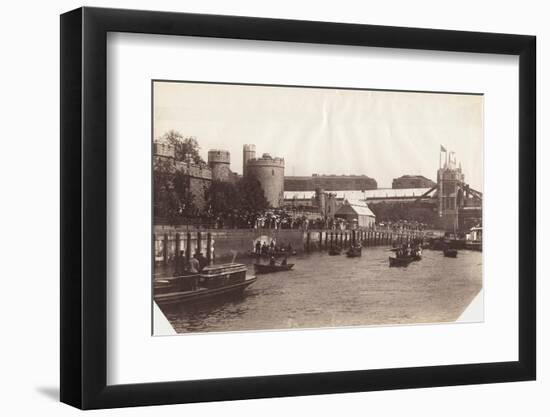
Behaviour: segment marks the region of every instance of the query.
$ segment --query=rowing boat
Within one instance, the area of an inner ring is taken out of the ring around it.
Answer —
[[[412,256],[400,257],[391,257],[390,255],[389,260],[389,266],[392,267],[406,267],[414,260]]]
[[[286,271],[291,270],[294,265],[293,263],[286,264],[286,265],[279,264],[273,265],[265,264],[261,264],[255,263],[257,264],[254,264],[255,269],[258,274],[262,274],[276,272]]]

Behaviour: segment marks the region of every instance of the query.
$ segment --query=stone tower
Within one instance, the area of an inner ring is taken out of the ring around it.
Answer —
[[[208,151],[208,165],[212,171],[212,181],[221,181],[225,182],[230,181],[232,174],[230,167],[230,153],[225,150],[214,149]]]
[[[246,175],[256,178],[259,182],[264,192],[264,194],[271,207],[276,208],[281,206],[284,200],[284,158],[271,157],[269,154],[263,154],[261,158],[249,159],[246,161],[245,168]]]
[[[456,232],[459,227],[459,210],[461,194],[459,185],[464,182],[464,175],[461,168],[456,166],[456,162],[451,160],[447,160],[442,168],[438,170],[437,180],[438,184],[438,208],[441,228],[448,232]]]
[[[245,144],[243,147],[243,176],[246,175],[246,170],[248,161],[252,159],[255,159],[256,155],[256,151],[255,146],[254,144]]]

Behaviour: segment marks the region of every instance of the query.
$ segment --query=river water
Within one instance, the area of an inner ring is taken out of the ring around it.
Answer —
[[[359,258],[348,258],[344,255],[331,257],[325,252],[317,252],[289,258],[289,263],[296,263],[292,271],[258,275],[258,280],[241,295],[195,306],[178,306],[163,310],[177,333],[190,332],[207,332],[303,328],[449,322],[455,321],[478,293],[482,286],[482,252],[460,251],[456,259],[444,257],[441,251],[424,250],[422,261],[412,263],[406,268],[389,268],[388,256],[392,253],[386,247],[363,248],[363,256]],[[249,274],[254,274],[253,260],[246,261],[249,265]]]

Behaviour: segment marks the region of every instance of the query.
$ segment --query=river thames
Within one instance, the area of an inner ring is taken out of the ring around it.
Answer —
[[[385,247],[364,248],[362,257],[330,256],[325,252],[316,252],[289,258],[289,263],[295,263],[293,270],[289,271],[259,275],[257,281],[240,295],[204,304],[169,307],[163,310],[176,332],[216,332],[354,326],[455,322],[482,288],[482,252],[461,250],[456,258],[445,258],[441,251],[425,250],[421,261],[411,263],[407,268],[389,268],[388,256],[393,254]],[[253,259],[238,259],[237,262],[247,263],[249,274],[254,274]]]

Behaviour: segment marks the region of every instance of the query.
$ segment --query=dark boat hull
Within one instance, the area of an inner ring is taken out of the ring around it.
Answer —
[[[406,267],[413,261],[413,257],[402,257],[396,258],[398,257],[389,257],[389,266],[392,267]]]
[[[450,250],[444,250],[443,254],[444,254],[445,257],[456,258],[458,253],[457,250],[453,249],[448,249]]]
[[[192,303],[204,301],[224,295],[238,293],[243,291],[250,285],[257,281],[257,277],[251,277],[244,281],[216,288],[201,288],[196,290],[172,292],[155,295],[154,300],[160,305],[171,305],[179,303]]]
[[[267,253],[259,254],[255,252],[249,252],[249,256],[252,257],[263,258],[268,259],[272,257],[270,256],[279,257],[287,257],[294,256],[298,255],[296,250],[291,250],[293,251],[279,251],[272,253]]]
[[[347,257],[361,257],[362,255],[362,251],[359,247],[359,249],[351,249],[346,253]]]
[[[258,264],[254,264],[255,269],[258,274],[263,274],[277,272],[287,271],[291,270],[294,265],[295,264],[279,265]]]
[[[341,255],[341,250],[334,249],[330,249],[329,251],[329,255],[332,256],[336,256]]]

